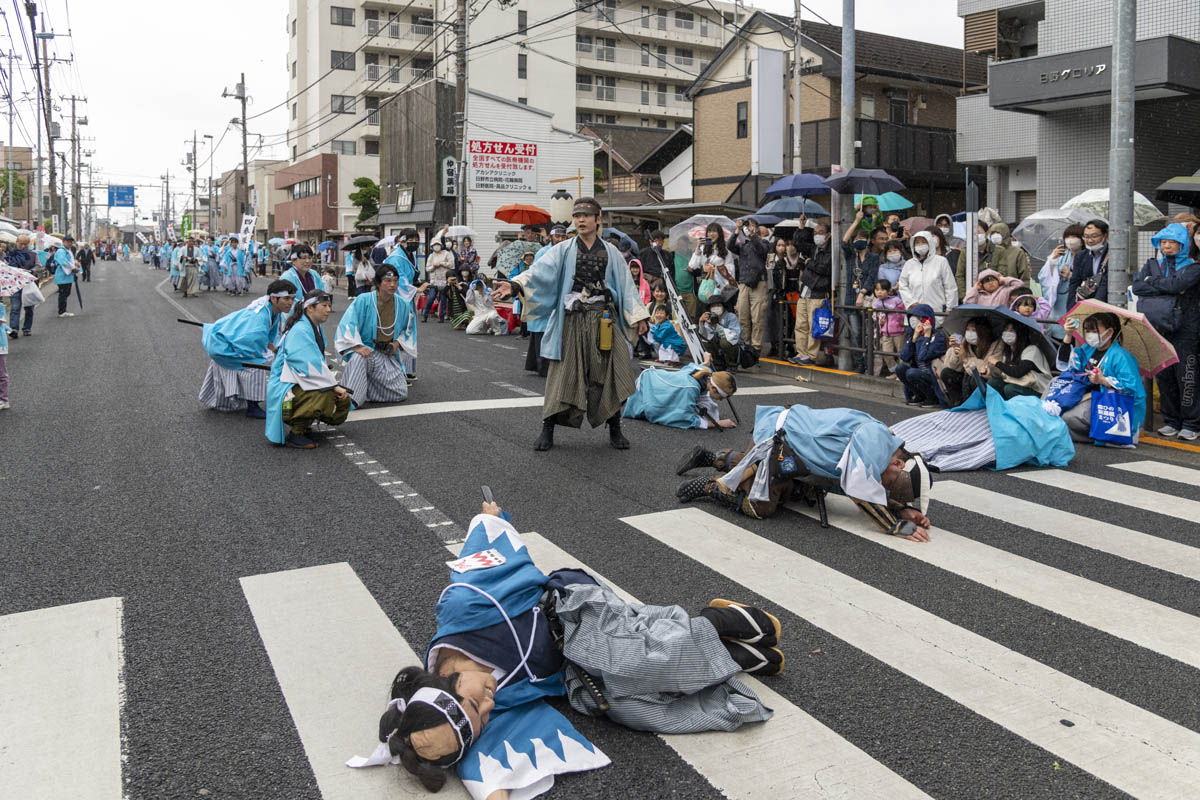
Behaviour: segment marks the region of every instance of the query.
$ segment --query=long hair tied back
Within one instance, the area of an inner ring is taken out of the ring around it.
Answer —
[[[391,704],[379,720],[379,741],[387,743],[391,754],[399,758],[404,768],[416,777],[427,791],[437,792],[444,786],[450,765],[444,765],[419,757],[412,746],[409,738],[413,733],[447,724],[446,718],[433,707],[424,703],[415,703],[402,710]],[[390,699],[407,701],[421,688],[435,688],[446,692],[461,701],[455,689],[458,677],[457,673],[444,677],[435,675],[416,666],[401,669],[392,682]]]
[[[302,298],[299,298],[293,307],[284,327],[284,333],[288,330],[302,318],[307,307],[313,304],[308,302],[328,293],[320,289],[314,289],[305,293]]]

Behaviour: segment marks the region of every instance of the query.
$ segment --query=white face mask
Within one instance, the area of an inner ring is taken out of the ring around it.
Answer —
[[[947,227],[940,227],[941,232],[948,237],[951,235],[951,228]]]
[[[974,345],[978,342],[978,333],[975,331],[969,330],[964,333],[964,339],[966,343]]]
[[[1016,342],[1017,336],[1016,332],[1010,331],[1006,331],[1002,333],[1001,338],[1004,343],[1011,346]]]
[[[977,233],[976,240],[977,240],[977,244],[982,245],[986,242],[986,235],[983,233]]]
[[[1082,246],[1082,240],[1076,237],[1069,237],[1065,239],[1065,244],[1068,249],[1072,251],[1079,251]]]
[[[1111,339],[1111,332],[1106,332],[1105,336],[1102,338],[1099,332],[1089,332],[1085,334],[1085,342],[1090,346],[1094,348],[1099,348],[1107,345]]]
[[[1104,247],[1106,243],[1102,241],[1094,244],[1090,244],[1087,246],[1088,250],[1094,253],[1101,251]]]
[[[914,247],[914,251],[918,256],[923,257],[928,253],[929,249],[928,245],[921,244]]]
[[[908,319],[910,327],[914,329],[918,328],[921,323],[921,318],[914,316],[910,316]]]
[[[887,260],[892,263],[899,263],[902,259],[902,254],[898,252],[892,251],[887,254]]]
[[[1003,235],[999,233],[992,233],[989,238],[992,243],[996,245],[1000,245],[1003,241]]]
[[[724,309],[720,306],[711,306],[710,309],[710,316],[715,318],[719,318],[723,315]]]
[[[814,243],[819,247],[824,245],[827,240],[825,234],[814,234],[813,239]]]

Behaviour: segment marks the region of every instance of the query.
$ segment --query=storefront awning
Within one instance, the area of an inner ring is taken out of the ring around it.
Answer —
[[[401,213],[396,212],[395,205],[381,205],[380,210],[374,219],[376,225],[385,226],[394,226],[398,225],[411,226],[429,225],[433,223],[436,200],[416,201],[412,203],[411,210]]]
[[[1068,53],[998,62],[991,65],[989,72],[989,103],[993,108],[1030,113],[1041,113],[1106,103],[1111,90],[1112,72],[1111,46]],[[1137,42],[1135,50],[1135,100],[1147,100],[1200,94],[1200,43],[1174,36],[1166,36]]]

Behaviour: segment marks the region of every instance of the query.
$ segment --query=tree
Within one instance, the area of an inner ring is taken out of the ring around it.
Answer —
[[[14,170],[8,171],[8,175],[0,169],[0,205],[7,209],[20,204],[24,201],[26,194],[26,181]],[[11,176],[13,198],[10,204],[8,197],[8,181]]]
[[[380,188],[370,177],[357,177],[352,184],[359,190],[350,194],[349,198],[352,204],[360,208],[360,213],[356,222],[360,224],[379,213]]]

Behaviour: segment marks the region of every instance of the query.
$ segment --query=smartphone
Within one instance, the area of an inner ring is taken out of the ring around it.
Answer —
[[[492,491],[489,486],[485,485],[481,487],[483,496],[485,502],[494,504],[495,502],[494,497]]]
[[[708,237],[704,237],[702,241],[703,245],[708,246],[711,244],[711,239]]]

